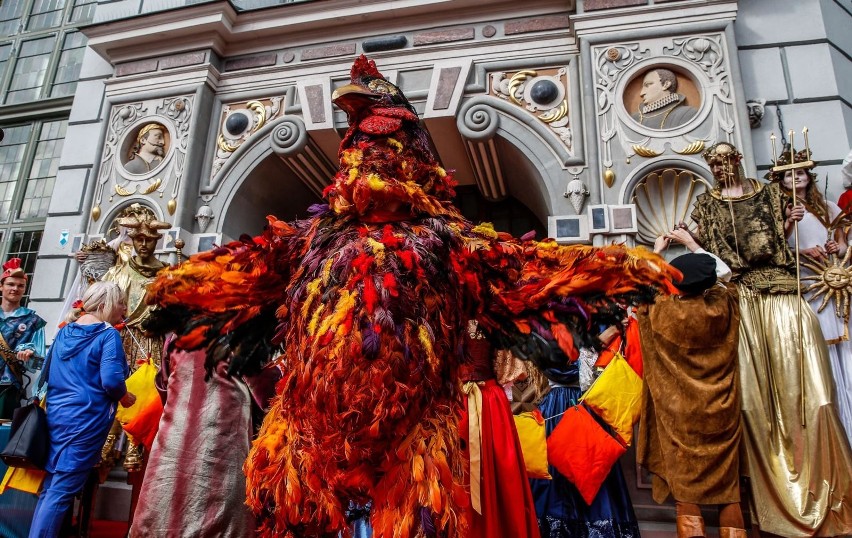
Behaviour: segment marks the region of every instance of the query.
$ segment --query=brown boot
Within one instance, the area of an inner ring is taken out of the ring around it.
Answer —
[[[732,527],[720,527],[719,530],[720,538],[747,538],[748,536],[747,531],[744,529]]]
[[[680,515],[676,517],[677,525],[677,538],[705,538],[705,529],[703,517],[690,515]]]

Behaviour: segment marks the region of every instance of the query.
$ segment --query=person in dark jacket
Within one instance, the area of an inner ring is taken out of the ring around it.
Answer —
[[[83,296],[80,307],[72,310],[68,318],[69,323],[59,331],[54,341],[48,365],[47,416],[50,446],[43,490],[36,507],[30,532],[30,538],[48,538],[58,536],[64,515],[72,503],[75,495],[82,489],[90,471],[99,462],[100,452],[114,418],[117,402],[129,408],[135,401],[135,396],[127,391],[125,380],[128,368],[119,333],[113,326],[122,320],[126,311],[126,298],[119,286],[111,282],[98,282],[91,285]]]

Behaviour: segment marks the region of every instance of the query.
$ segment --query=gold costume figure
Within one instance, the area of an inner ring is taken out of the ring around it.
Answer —
[[[145,301],[148,285],[165,265],[153,256],[157,241],[163,236],[158,230],[170,228],[168,223],[155,220],[149,210],[137,204],[133,204],[119,221],[120,226],[127,228],[136,254],[128,258],[125,263],[121,263],[121,255],[118,263],[107,271],[102,280],[115,282],[127,295],[127,316],[124,327],[120,331],[125,352],[132,372],[136,370],[138,362],[150,358],[159,369],[163,342],[162,338],[147,336],[140,326],[150,314],[151,308]],[[128,435],[128,444],[124,464],[125,469],[129,472],[141,470],[143,463],[141,446]],[[108,438],[102,454],[107,462],[118,432],[117,428],[113,428]]]
[[[812,310],[804,303],[801,327],[803,358],[799,352],[799,299],[796,293],[794,260],[786,241],[797,215],[788,206],[789,199],[776,184],[765,184],[744,178],[738,163],[742,157],[732,145],[720,142],[704,154],[718,182],[715,189],[698,197],[692,217],[699,226],[699,242],[704,248],[722,258],[733,271],[740,298],[739,361],[747,474],[750,478],[753,500],[753,512],[762,531],[787,537],[836,536],[852,533],[852,454],[834,404],[835,397],[826,343]]]

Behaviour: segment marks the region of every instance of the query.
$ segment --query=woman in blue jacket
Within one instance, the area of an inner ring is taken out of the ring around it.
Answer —
[[[134,395],[128,392],[125,384],[128,368],[119,333],[113,326],[122,320],[126,311],[126,298],[120,288],[113,282],[96,282],[89,287],[82,299],[82,308],[74,308],[68,316],[69,323],[58,332],[51,350],[47,397],[47,416],[50,444],[49,458],[46,467],[47,474],[35,512],[29,536],[33,538],[57,537],[65,514],[72,504],[74,497],[82,488],[91,469],[98,463],[101,449],[114,419],[117,403],[130,407],[135,401]]]

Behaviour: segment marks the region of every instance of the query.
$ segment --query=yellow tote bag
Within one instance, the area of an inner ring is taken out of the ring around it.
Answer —
[[[517,430],[526,468],[529,478],[552,479],[548,471],[547,448],[545,426],[545,420],[537,409],[531,412],[524,412],[513,416]]]
[[[136,402],[128,408],[118,405],[116,413],[116,418],[121,424],[127,433],[150,450],[159,425],[159,420],[163,411],[162,401],[155,385],[155,378],[157,374],[157,369],[149,359],[142,364],[137,369],[126,381],[127,390],[136,396]]]
[[[583,396],[580,400],[593,410],[608,424],[613,427],[626,444],[630,445],[633,433],[633,426],[638,419],[641,409],[641,400],[643,381],[620,353],[616,353],[603,372]]]

